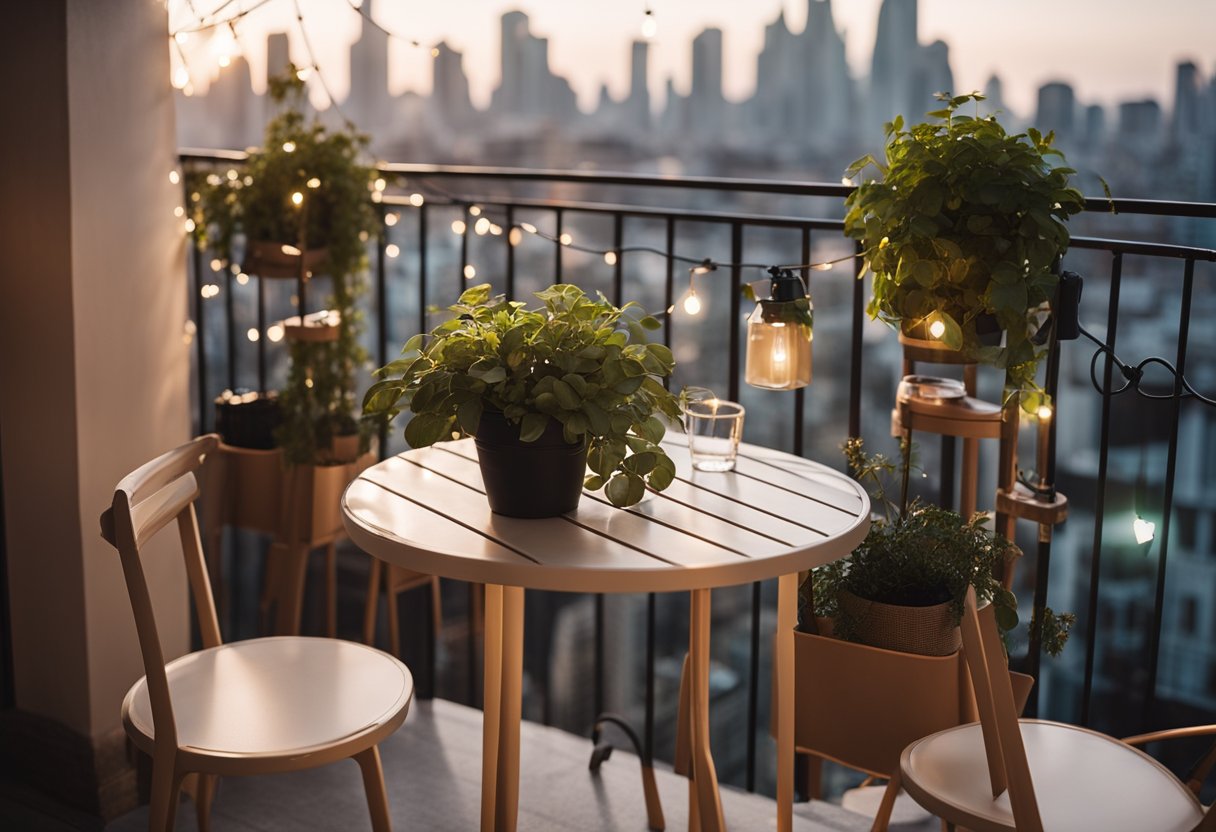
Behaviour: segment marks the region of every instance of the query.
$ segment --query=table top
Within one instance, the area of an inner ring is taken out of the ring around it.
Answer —
[[[345,491],[342,502],[344,522],[351,540],[373,556],[414,571],[472,582],[574,592],[640,592],[683,591],[741,584],[805,570],[846,556],[861,542],[869,528],[870,501],[864,490],[850,478],[823,465],[785,453],[747,444],[741,445],[735,471],[723,473],[694,471],[683,435],[671,435],[663,443],[678,472],[670,487],[625,510],[611,506],[602,492],[584,492],[577,510],[557,518],[521,519],[492,514],[487,503],[473,440],[467,439],[409,451],[366,469]]]

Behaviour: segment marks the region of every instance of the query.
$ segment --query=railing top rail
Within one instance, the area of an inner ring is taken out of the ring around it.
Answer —
[[[680,176],[615,172],[532,169],[486,166],[442,165],[406,163],[379,163],[379,170],[408,177],[496,179],[517,182],[561,182],[574,184],[780,194],[797,196],[844,198],[853,190],[853,186],[832,183],[792,182],[770,179]],[[1216,203],[1200,203],[1183,201],[1087,197],[1085,203],[1086,211],[1128,214],[1188,217],[1216,219]],[[243,162],[249,155],[243,151],[185,148],[178,153],[183,162]]]

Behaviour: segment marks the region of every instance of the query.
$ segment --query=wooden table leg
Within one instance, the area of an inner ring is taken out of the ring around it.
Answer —
[[[515,832],[518,813],[523,642],[524,614],[524,591],[521,587],[504,586],[502,616],[502,660],[500,717],[496,825],[498,832]]]
[[[496,815],[502,684],[503,586],[487,584],[484,588],[485,598],[484,609],[483,732],[482,796],[481,807],[481,832],[494,832]]]
[[[792,574],[779,577],[776,643],[774,662],[776,681],[776,736],[777,754],[776,769],[777,832],[791,832],[795,758],[794,727],[794,630],[797,624],[798,588],[798,574]]]
[[[709,696],[710,590],[702,589],[691,592],[690,637],[690,671],[692,735],[691,760],[697,797],[698,817],[701,829],[707,832],[720,832],[725,828],[715,768],[710,749],[709,714]]]

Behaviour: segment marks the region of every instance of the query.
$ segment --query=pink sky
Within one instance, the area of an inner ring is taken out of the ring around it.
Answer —
[[[1081,101],[1109,104],[1132,97],[1156,96],[1169,107],[1175,63],[1186,58],[1197,62],[1206,78],[1216,71],[1216,0],[920,0],[920,41],[946,40],[958,91],[980,88],[994,71],[1004,79],[1007,105],[1021,115],[1033,109],[1036,86],[1049,79],[1072,82]],[[392,31],[430,44],[442,40],[463,52],[475,102],[483,107],[498,79],[499,19],[503,12],[519,8],[530,15],[532,34],[549,37],[552,69],[570,79],[585,110],[595,105],[602,82],[619,98],[627,90],[629,43],[640,35],[646,0],[511,0],[446,0],[442,3],[419,0],[377,0],[374,17]],[[806,0],[650,0],[659,27],[651,50],[651,92],[659,98],[669,75],[683,92],[689,87],[692,37],[708,25],[724,29],[726,95],[738,101],[754,90],[756,56],[762,44],[764,27],[783,10],[791,30],[800,31],[805,21]],[[345,0],[298,0],[319,64],[336,95],[343,99],[348,87],[347,56],[350,43],[357,39],[363,19]],[[291,0],[272,0],[240,21],[237,31],[256,80],[264,74],[264,40],[269,31],[289,31],[295,61],[306,62]],[[838,28],[844,30],[853,77],[867,75],[880,0],[835,0],[833,7]],[[389,50],[392,91],[429,91],[431,80],[429,53],[394,40]],[[205,35],[194,35],[186,44],[192,74],[203,77],[217,70]],[[169,0],[172,28],[188,25],[192,19],[185,0]],[[223,0],[192,0],[201,14],[219,6]],[[220,14],[253,5],[254,0],[233,0]]]

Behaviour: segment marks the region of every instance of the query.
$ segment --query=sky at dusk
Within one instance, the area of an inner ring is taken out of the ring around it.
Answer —
[[[374,18],[402,38],[390,41],[390,90],[428,92],[432,81],[429,50],[410,47],[403,38],[414,38],[428,46],[442,40],[463,53],[475,105],[484,106],[498,81],[500,16],[517,8],[529,14],[532,34],[550,38],[550,67],[572,82],[584,110],[594,108],[603,82],[618,99],[627,92],[630,42],[639,37],[647,4],[653,10],[659,30],[652,40],[650,83],[655,102],[660,102],[667,77],[673,77],[678,91],[687,92],[691,71],[691,41],[704,27],[717,26],[724,30],[724,81],[728,98],[740,100],[752,94],[764,28],[783,11],[789,28],[800,33],[807,15],[804,0],[642,0],[442,0],[376,0]],[[1207,79],[1216,71],[1216,0],[920,0],[919,41],[946,40],[958,92],[982,87],[993,71],[1004,79],[1006,104],[1021,116],[1033,111],[1036,87],[1049,79],[1072,82],[1082,103],[1110,103],[1153,95],[1170,107],[1175,63],[1187,59],[1195,61]],[[358,38],[363,21],[347,0],[296,0],[325,79],[339,100],[345,97],[348,85],[348,46]],[[270,0],[240,21],[236,31],[260,92],[265,70],[265,37],[271,31],[287,31],[291,37],[293,61],[308,62],[295,19],[293,0]],[[837,28],[844,32],[852,75],[857,79],[868,75],[880,0],[833,0]],[[209,34],[192,35],[184,44],[191,72],[200,91],[217,68],[212,51],[229,34],[219,29],[214,45]],[[169,0],[171,29],[189,26],[193,19],[186,0]],[[219,16],[254,5],[255,0],[229,0]],[[200,14],[219,7],[225,0],[191,0]],[[313,100],[325,101],[318,89]]]

